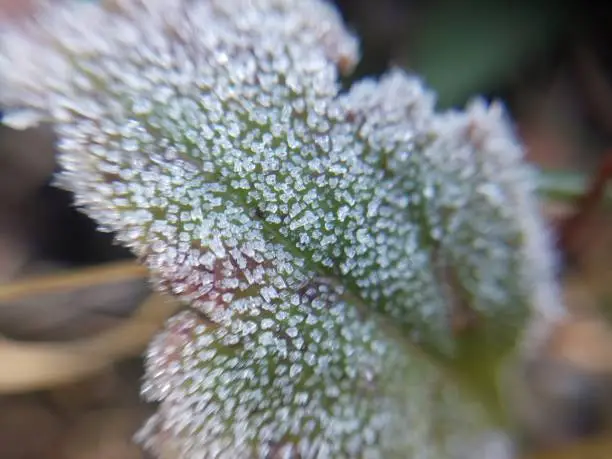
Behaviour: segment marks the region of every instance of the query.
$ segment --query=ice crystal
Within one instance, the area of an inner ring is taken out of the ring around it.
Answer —
[[[161,403],[158,413],[141,432],[141,442],[156,452],[171,444],[182,457],[450,457],[456,435],[473,431],[464,418],[446,431],[444,418],[479,409],[465,405],[455,386],[442,381],[438,368],[409,346],[451,362],[460,352],[464,333],[476,327],[483,346],[501,352],[512,346],[531,309],[548,316],[558,313],[546,238],[531,196],[531,181],[518,146],[500,107],[477,102],[464,112],[434,113],[434,95],[415,77],[397,69],[380,78],[358,82],[347,92],[340,92],[338,72],[349,72],[357,61],[357,43],[331,5],[319,0],[118,0],[99,3],[41,3],[33,19],[3,28],[0,47],[0,102],[14,112],[7,120],[53,121],[59,140],[59,185],[75,193],[76,204],[141,258],[160,288],[182,299],[191,309],[173,318],[149,348],[144,396]]]

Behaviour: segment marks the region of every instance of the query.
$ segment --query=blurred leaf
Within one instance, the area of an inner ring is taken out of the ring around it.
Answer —
[[[567,10],[548,2],[531,1],[513,2],[476,0],[456,1],[441,0],[430,4],[422,16],[422,20],[414,37],[415,62],[412,66],[437,92],[440,106],[445,107],[462,104],[475,95],[497,88],[513,75],[525,60],[538,55],[556,38],[561,26],[565,23]]]

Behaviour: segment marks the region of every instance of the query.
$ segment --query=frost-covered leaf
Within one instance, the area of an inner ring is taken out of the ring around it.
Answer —
[[[147,370],[149,377],[144,393],[149,400],[163,400],[158,412],[138,435],[138,439],[152,452],[176,448],[167,457],[190,457],[261,457],[265,458],[300,457],[470,458],[473,450],[463,452],[466,443],[481,447],[477,437],[490,426],[481,407],[467,399],[436,367],[389,334],[374,321],[361,321],[353,307],[329,295],[321,295],[325,300],[287,308],[288,319],[278,320],[279,314],[252,308],[227,328],[207,321],[189,311],[173,318],[164,332],[152,343]]]
[[[546,316],[559,313],[545,235],[532,199],[530,175],[522,163],[522,154],[499,107],[475,103],[465,112],[435,114],[433,96],[416,78],[396,69],[377,80],[365,80],[341,93],[337,71],[350,71],[357,58],[357,44],[331,6],[321,0],[117,0],[95,4],[42,4],[34,20],[3,30],[0,48],[0,102],[13,109],[27,109],[55,122],[62,169],[57,183],[74,193],[79,206],[145,262],[159,287],[181,298],[190,309],[173,319],[149,348],[145,396],[162,403],[158,413],[141,434],[141,441],[157,452],[172,444],[185,457],[450,457],[486,424],[487,416],[462,393],[465,381],[476,384],[472,369],[489,377],[499,358],[511,349],[532,308]]]

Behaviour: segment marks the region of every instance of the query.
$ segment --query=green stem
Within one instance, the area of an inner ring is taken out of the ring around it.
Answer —
[[[585,174],[573,171],[547,170],[543,170],[538,174],[537,181],[538,190],[541,196],[558,201],[563,201],[572,202],[581,197],[587,190],[589,186],[589,177]],[[607,189],[605,195],[604,203],[612,203],[612,189]]]

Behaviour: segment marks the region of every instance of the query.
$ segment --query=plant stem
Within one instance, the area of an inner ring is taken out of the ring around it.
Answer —
[[[588,189],[590,184],[588,175],[579,172],[569,171],[543,170],[538,174],[537,181],[538,192],[544,197],[559,201],[568,201],[572,202],[576,201],[582,197]],[[612,203],[612,189],[607,189],[602,200],[606,203]]]

